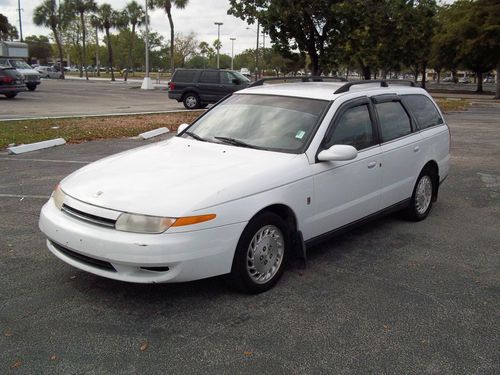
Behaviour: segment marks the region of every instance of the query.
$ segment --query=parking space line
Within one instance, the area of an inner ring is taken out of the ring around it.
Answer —
[[[51,197],[47,195],[29,195],[7,194],[1,194],[0,192],[0,198],[19,198],[22,200],[26,198],[41,199],[48,199]]]
[[[9,161],[21,161],[42,162],[62,163],[66,163],[87,164],[92,163],[92,161],[84,161],[66,160],[62,160],[42,159],[37,159],[17,158],[10,157],[4,158],[0,157],[0,161],[4,160]]]

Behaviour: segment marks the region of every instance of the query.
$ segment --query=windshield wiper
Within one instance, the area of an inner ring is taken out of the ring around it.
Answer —
[[[183,133],[197,140],[201,141],[206,142],[207,140],[201,137],[194,133],[189,131],[186,131]]]
[[[237,146],[250,148],[259,149],[266,149],[255,145],[249,144],[245,142],[234,138],[218,136],[214,136],[213,138],[224,142],[230,144]]]

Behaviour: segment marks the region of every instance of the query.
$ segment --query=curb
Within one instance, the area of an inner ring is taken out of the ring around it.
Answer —
[[[158,136],[164,134],[168,133],[169,131],[170,130],[165,127],[161,127],[156,129],[139,134],[139,138],[140,137],[143,139],[147,139]]]
[[[8,147],[7,150],[9,154],[18,154],[25,153],[42,149],[48,148],[65,144],[67,142],[62,138],[57,138],[50,140],[44,141],[28,144],[19,145],[19,146]]]

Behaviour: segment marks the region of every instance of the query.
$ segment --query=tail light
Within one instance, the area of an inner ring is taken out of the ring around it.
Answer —
[[[175,88],[175,83],[171,82],[168,83],[169,90],[174,90]]]
[[[10,84],[14,82],[14,79],[12,77],[8,76],[3,76],[1,77],[0,78],[0,82],[3,83]]]

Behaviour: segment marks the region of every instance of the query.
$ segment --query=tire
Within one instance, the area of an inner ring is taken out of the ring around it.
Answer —
[[[200,100],[199,96],[195,93],[190,92],[184,95],[183,99],[183,103],[186,109],[193,110],[199,108],[200,104]]]
[[[248,223],[241,236],[238,243],[233,261],[230,277],[231,286],[242,292],[250,294],[255,294],[263,292],[273,287],[278,281],[283,273],[290,248],[290,238],[289,229],[285,221],[279,216],[270,212],[265,212],[255,217]]]
[[[16,97],[18,93],[8,93],[4,95],[8,98],[12,98]]]
[[[27,85],[27,88],[31,91],[35,91],[37,87],[37,85],[35,85],[29,84],[31,85]]]
[[[411,199],[410,204],[405,213],[406,218],[411,221],[420,221],[425,219],[431,211],[433,202],[435,201],[437,190],[438,177],[434,170],[430,168],[424,168],[417,179]]]

